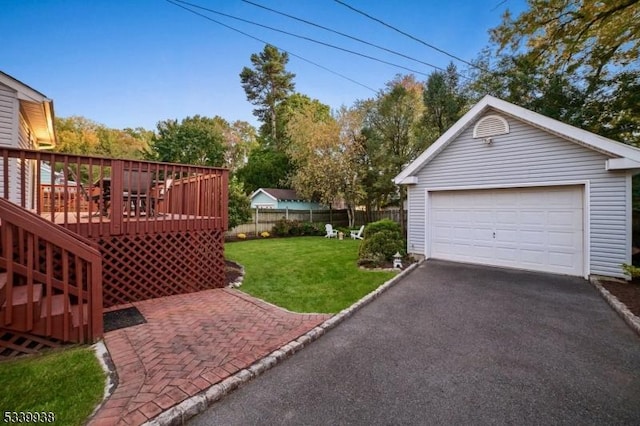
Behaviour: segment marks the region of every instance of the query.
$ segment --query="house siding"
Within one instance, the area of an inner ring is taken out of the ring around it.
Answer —
[[[312,202],[304,201],[275,200],[261,192],[253,197],[251,201],[251,207],[254,208],[258,205],[262,208],[284,209],[297,210],[315,210],[323,208],[320,204]],[[269,206],[271,207],[264,207]]]
[[[25,186],[24,191],[25,196],[24,207],[31,209],[34,207],[33,191],[34,181],[34,162],[30,160],[18,161],[17,170],[18,175],[24,173],[25,178],[24,181]],[[32,130],[21,113],[19,119],[18,146],[22,149],[35,149],[36,145]],[[19,192],[19,199],[22,199],[22,192]],[[22,191],[22,188],[18,187],[18,191]],[[17,179],[18,182],[22,182],[22,179]]]
[[[511,133],[494,137],[492,144],[487,145],[481,140],[472,138],[473,127],[480,118],[496,112],[489,111],[474,121],[438,155],[415,174],[419,184],[408,186],[408,203],[411,213],[408,223],[408,251],[419,254],[426,254],[425,232],[426,228],[425,194],[427,189],[458,187],[524,185],[569,181],[589,181],[590,219],[590,257],[589,262],[591,275],[622,276],[620,264],[630,261],[630,231],[628,221],[629,198],[626,186],[628,173],[622,171],[610,172],[605,170],[605,162],[609,157],[502,114],[509,122]]]
[[[278,208],[277,203],[277,201],[272,198],[268,197],[265,193],[260,192],[254,196],[251,201],[251,207],[255,209],[256,205],[265,206],[267,205],[271,208]]]
[[[17,93],[12,89],[0,84],[0,147],[18,147],[19,101],[17,97]],[[9,177],[9,183],[17,181],[18,171],[18,164],[17,160],[10,160],[8,173]],[[14,185],[9,187],[9,193],[5,196],[10,200],[19,203],[20,188]],[[0,162],[0,189],[5,187],[3,164]]]

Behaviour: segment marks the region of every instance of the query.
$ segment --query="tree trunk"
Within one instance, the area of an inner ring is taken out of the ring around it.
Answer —
[[[351,204],[347,204],[348,222],[349,229],[350,228],[354,228],[355,226],[355,208]]]

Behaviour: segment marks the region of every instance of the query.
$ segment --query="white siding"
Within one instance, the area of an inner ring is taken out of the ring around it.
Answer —
[[[18,147],[18,130],[19,108],[19,102],[17,98],[17,93],[4,85],[0,85],[0,146]],[[8,199],[19,203],[19,190],[16,185],[10,185],[17,180],[17,160],[9,160],[9,190]],[[0,164],[0,196],[4,196],[4,174],[2,161]]]
[[[17,168],[18,178],[24,172],[25,198],[23,206],[29,209],[34,208],[33,186],[34,188],[34,162],[30,160],[25,160],[24,162],[18,161]],[[22,149],[35,149],[36,144],[34,135],[28,124],[21,113],[19,119],[19,125],[18,146]],[[18,184],[17,192],[21,195],[21,185],[22,179],[19,178],[15,180]]]
[[[411,213],[408,226],[408,248],[410,252],[425,254],[425,189],[430,188],[468,187],[481,185],[499,187],[505,185],[590,180],[590,274],[621,276],[620,264],[630,261],[629,244],[631,232],[627,220],[629,201],[626,187],[627,179],[626,171],[610,172],[605,170],[606,155],[591,150],[510,117],[506,117],[510,126],[510,133],[495,137],[489,146],[481,140],[472,138],[473,127],[477,120],[473,122],[447,147],[416,173],[418,184],[409,186],[408,190]]]
[[[18,101],[16,92],[0,84],[0,146],[15,146],[14,140],[16,119],[18,115],[19,102]]]

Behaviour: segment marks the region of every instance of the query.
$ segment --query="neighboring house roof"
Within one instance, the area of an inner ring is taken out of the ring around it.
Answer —
[[[491,96],[487,95],[473,107],[446,132],[415,160],[406,167],[394,179],[395,184],[409,184],[416,183],[414,175],[452,142],[455,138],[472,124],[482,115],[489,111],[495,111],[517,119],[548,132],[586,147],[603,153],[613,158],[606,161],[606,169],[611,170],[640,169],[640,149],[609,139],[564,123]]]
[[[262,188],[260,188],[251,194],[251,198],[253,198],[260,193],[263,193],[275,201],[304,201],[304,199],[298,196],[295,190],[291,189]]]
[[[55,145],[56,137],[54,127],[54,118],[53,101],[34,89],[18,80],[5,73],[0,70],[0,84],[4,85],[16,91],[21,108],[26,119],[33,131],[37,142],[40,148],[50,148]]]

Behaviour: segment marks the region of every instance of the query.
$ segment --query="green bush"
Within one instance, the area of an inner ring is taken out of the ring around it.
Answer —
[[[312,236],[316,236],[325,235],[325,231],[323,226],[321,229],[321,227],[313,223],[309,222],[303,222],[301,225],[302,235]]]
[[[300,236],[305,235],[310,236],[325,235],[324,228],[321,228],[317,225],[309,222],[301,222],[297,220],[289,220],[282,218],[276,222],[272,230],[272,234],[280,237],[293,236]]]
[[[302,235],[302,229],[301,224],[299,221],[295,220],[291,220],[290,223],[289,235],[294,236],[298,236]]]
[[[384,229],[364,239],[361,244],[359,250],[359,264],[367,263],[380,265],[386,261],[392,261],[393,255],[397,252],[404,256],[406,253],[404,240],[400,237],[400,233]]]
[[[284,218],[283,218],[277,221],[276,222],[272,229],[272,234],[281,237],[290,235],[289,234],[290,228],[291,226],[290,221]]]
[[[364,237],[365,239],[369,238],[377,233],[384,231],[389,231],[397,234],[399,239],[401,236],[401,229],[400,224],[389,219],[383,219],[378,221],[367,224],[364,231]]]
[[[635,278],[640,277],[640,267],[624,263],[621,266],[626,275],[631,276],[629,277]]]

